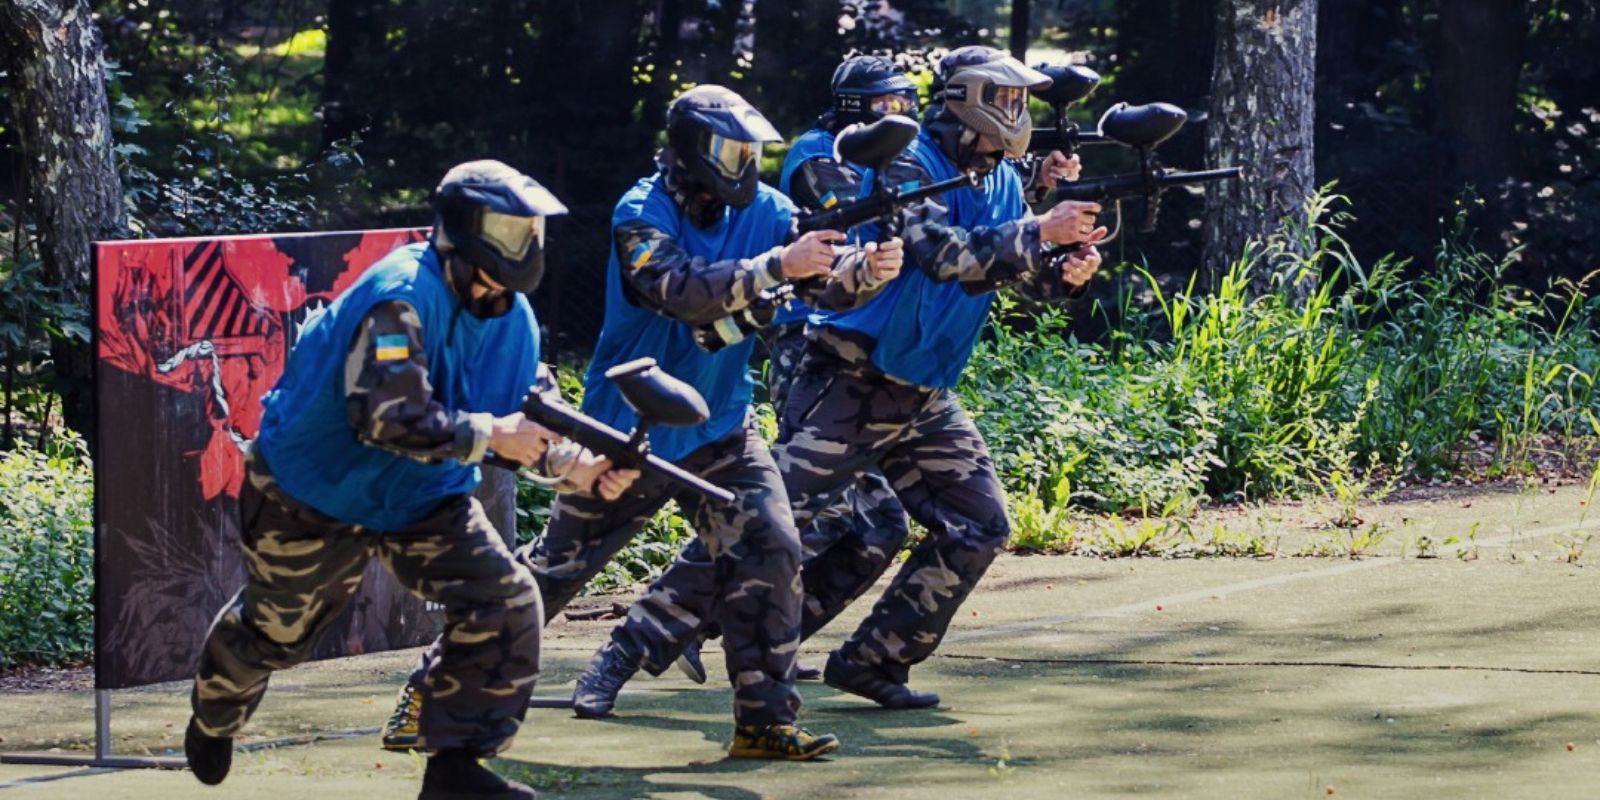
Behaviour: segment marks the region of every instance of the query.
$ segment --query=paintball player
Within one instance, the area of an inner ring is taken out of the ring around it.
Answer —
[[[881,575],[905,541],[904,510],[879,471],[867,470],[836,506],[819,515],[812,526],[802,531],[803,586],[802,641],[827,623]],[[861,184],[860,167],[835,159],[835,137],[849,125],[871,123],[889,114],[914,115],[918,107],[917,87],[889,57],[856,54],[842,61],[831,80],[832,107],[817,118],[815,126],[793,141],[781,169],[778,188],[805,212],[823,211],[857,197]],[[781,410],[785,391],[805,345],[804,328],[812,309],[796,299],[779,310],[764,337],[769,352],[767,387],[773,405]],[[699,653],[703,639],[696,637],[687,642],[676,664],[693,680],[702,684],[707,677]],[[811,680],[821,678],[821,670],[798,663],[796,679]],[[707,639],[716,636],[714,623],[703,633]],[[811,563],[820,557],[819,569],[811,569]],[[662,645],[662,652],[672,652],[673,648]]]
[[[698,427],[650,430],[652,452],[736,493],[735,503],[723,506],[645,478],[616,504],[568,496],[558,500],[545,534],[517,556],[531,567],[545,599],[547,619],[558,611],[638,533],[658,509],[674,498],[698,535],[678,563],[688,565],[704,608],[717,608],[735,688],[734,756],[809,760],[839,747],[834,736],[815,736],[794,725],[799,699],[791,679],[799,626],[798,536],[778,471],[749,414],[753,387],[748,367],[755,339],[746,338],[710,353],[698,344],[705,329],[748,310],[766,291],[791,282],[803,300],[818,307],[847,308],[863,302],[899,273],[901,248],[896,240],[874,249],[834,247],[846,237],[837,231],[818,231],[797,237],[792,202],[757,179],[760,147],[780,138],[767,120],[738,95],[721,86],[703,85],[685,92],[668,107],[667,145],[657,156],[658,173],[637,183],[618,203],[613,218],[613,247],[607,270],[606,320],[586,377],[583,411],[605,423],[628,430],[636,419],[603,373],[614,365],[649,355],[666,372],[694,386],[709,401],[709,420]],[[610,694],[642,666],[656,673],[671,664],[615,633],[579,679],[573,704],[579,716],[601,716],[610,711],[587,700],[594,693]],[[660,619],[650,615],[671,608],[670,596],[635,607],[642,624],[665,624],[692,636],[702,619]],[[416,698],[403,694],[389,731],[399,734],[415,715]]]
[[[1074,295],[1098,269],[1100,258],[1092,245],[1107,233],[1094,225],[1095,204],[1063,202],[1035,219],[1025,205],[1023,181],[1007,159],[1023,155],[1032,129],[1026,105],[1030,89],[1048,86],[1050,79],[996,49],[971,45],[951,52],[939,62],[923,130],[907,151],[925,184],[970,171],[982,176],[982,186],[948,192],[938,200],[908,207],[902,216],[910,268],[860,309],[815,314],[807,331],[808,343],[781,412],[776,456],[803,530],[867,470],[880,469],[911,516],[928,530],[865,620],[828,660],[823,677],[829,685],[895,709],[936,706],[939,697],[907,688],[909,668],[931,655],[955,613],[1010,535],[1002,491],[982,438],[952,392],[982,330],[996,290],[1008,286],[1037,299],[1058,301]],[[1056,269],[1046,267],[1042,243],[1083,246]],[[1062,162],[1060,173],[1077,171]]]
[[[526,297],[542,276],[544,222],[567,209],[538,183],[497,161],[459,164],[445,175],[436,192],[434,229],[430,241],[397,249],[375,264],[302,332],[281,378],[264,397],[260,433],[246,456],[247,477],[240,495],[241,533],[249,579],[214,620],[201,655],[184,743],[188,764],[202,783],[220,784],[231,767],[232,740],[259,704],[272,671],[300,664],[358,589],[365,566],[375,556],[406,589],[445,608],[445,632],[426,654],[421,685],[428,711],[420,720],[421,747],[431,750],[420,798],[533,798],[531,788],[503,780],[478,762],[507,748],[526,711],[536,672],[543,615],[533,576],[513,559],[470,491],[481,481],[480,462],[490,453],[533,467],[548,478],[615,498],[638,476],[570,446],[517,411],[531,385],[549,391],[552,380],[540,363],[539,329]]]
[[[801,525],[803,598],[801,636],[803,642],[837,616],[884,573],[910,534],[905,509],[876,464],[869,464],[857,474],[854,483],[836,491],[832,505],[807,511],[807,522]],[[836,70],[833,81],[834,107],[791,146],[780,176],[779,187],[807,211],[824,210],[858,195],[862,179],[861,168],[835,160],[834,143],[837,134],[850,124],[871,122],[889,113],[905,113],[915,109],[915,87],[891,61],[879,56],[852,56]],[[785,417],[787,391],[806,343],[805,320],[810,311],[797,302],[780,311],[770,332],[769,389],[781,420]],[[638,624],[632,616],[620,626],[633,629],[631,640],[652,642],[648,649],[664,658],[680,650],[679,667],[698,683],[705,680],[699,654],[702,639],[674,637],[670,628]],[[679,604],[671,618],[705,618],[708,610],[694,606],[695,592],[675,582],[693,583],[686,554],[658,581],[656,594],[677,597]],[[1052,188],[1057,178],[1078,179],[1079,161],[1056,152],[1037,160],[1033,183]],[[889,166],[888,182],[896,186],[929,182],[929,171],[909,152]],[[820,671],[798,666],[797,679],[821,678]],[[608,696],[593,698],[606,708],[615,702],[616,690]],[[1029,135],[1026,130],[1019,135],[1025,144]]]

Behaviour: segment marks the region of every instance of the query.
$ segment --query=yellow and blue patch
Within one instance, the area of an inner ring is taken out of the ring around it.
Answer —
[[[633,269],[638,269],[648,262],[653,253],[654,247],[654,240],[648,240],[641,243],[634,248],[630,254],[630,264]]]
[[[823,209],[831,209],[839,203],[834,192],[830,191],[820,199]]]
[[[381,362],[404,360],[409,358],[409,337],[403,334],[377,336],[374,342],[376,350],[375,355],[376,359]]]

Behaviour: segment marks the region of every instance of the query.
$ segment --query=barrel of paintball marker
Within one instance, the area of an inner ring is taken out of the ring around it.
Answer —
[[[1223,181],[1242,177],[1243,169],[1239,167],[1189,172],[1170,170],[1161,170],[1149,175],[1134,173],[1094,178],[1073,182],[1059,182],[1054,194],[1057,201],[1066,200],[1088,202],[1103,202],[1137,196],[1153,194],[1170,187]]]
[[[892,189],[852,201],[827,211],[801,215],[798,221],[799,230],[803,233],[819,230],[847,231],[857,226],[883,218],[915,202],[956,189],[976,185],[973,176],[964,174],[946,180],[907,190]]]
[[[647,474],[656,474],[678,487],[695,492],[707,498],[727,503],[734,501],[734,494],[725,488],[712,484],[666,460],[652,454],[639,452],[628,435],[564,405],[546,402],[533,393],[522,409],[526,418],[598,454],[609,458],[618,468],[637,468]],[[491,456],[485,461],[514,470],[522,466],[500,456]]]

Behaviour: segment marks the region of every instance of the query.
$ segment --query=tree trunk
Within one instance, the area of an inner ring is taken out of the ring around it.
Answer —
[[[1528,16],[1525,0],[1450,0],[1439,5],[1439,45],[1433,83],[1435,103],[1435,132],[1443,146],[1441,153],[1445,174],[1489,184],[1516,173],[1519,161],[1514,129],[1518,91],[1528,30]]]
[[[359,68],[361,59],[382,53],[381,46],[385,35],[384,14],[385,0],[328,0],[326,53],[323,69],[322,110],[322,143],[325,148],[360,131],[370,122],[360,110],[365,104],[359,101],[362,88],[357,82],[368,72]]]
[[[38,247],[46,282],[62,288],[68,301],[88,305],[91,241],[126,236],[127,226],[122,190],[113,155],[108,102],[104,82],[102,43],[87,0],[10,0],[0,4],[0,42],[4,42],[5,67],[12,74],[11,99],[21,154],[23,195],[39,235]],[[89,346],[58,340],[53,348],[57,375],[63,379],[63,411],[69,426],[92,435],[94,412],[92,391],[93,361]]]
[[[1247,170],[1244,179],[1212,185],[1207,191],[1205,266],[1214,279],[1242,254],[1247,242],[1272,234],[1286,217],[1300,213],[1306,196],[1314,189],[1314,115],[1316,0],[1222,0],[1219,9],[1210,119],[1207,128],[1207,165],[1213,167],[1240,165]],[[1260,269],[1251,288],[1259,293],[1269,288],[1272,276]],[[1315,276],[1294,281],[1293,295],[1303,298]]]
[[[1010,18],[1009,51],[1016,59],[1025,61],[1030,40],[1031,20],[1031,0],[1012,0]]]

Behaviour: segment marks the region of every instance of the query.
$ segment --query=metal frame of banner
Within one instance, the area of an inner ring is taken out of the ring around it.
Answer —
[[[93,755],[71,755],[48,753],[0,753],[0,764],[66,766],[119,769],[186,769],[185,759],[172,757],[113,756],[111,752],[110,722],[111,718],[110,690],[96,689],[95,694],[95,747]]]

